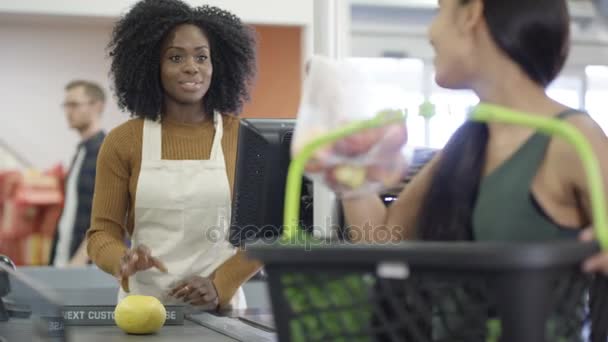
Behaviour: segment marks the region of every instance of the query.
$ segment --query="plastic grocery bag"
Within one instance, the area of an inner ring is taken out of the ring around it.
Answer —
[[[305,172],[311,179],[322,181],[339,195],[343,197],[368,193],[376,193],[399,183],[405,173],[406,165],[403,149],[407,139],[404,109],[387,107],[382,93],[385,88],[363,68],[347,60],[334,60],[316,55],[310,61],[292,144],[292,157],[314,139],[354,123],[375,118],[383,118],[384,124],[352,134],[317,150],[306,165]]]

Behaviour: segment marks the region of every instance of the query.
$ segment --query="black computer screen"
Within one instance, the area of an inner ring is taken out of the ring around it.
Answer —
[[[243,119],[240,124],[234,189],[230,241],[236,246],[241,246],[245,243],[261,240],[272,241],[279,237],[283,229],[283,213],[286,179],[290,161],[290,147],[295,126],[295,120],[285,119]],[[301,208],[301,219],[303,227],[312,227],[312,193],[310,181],[303,181]]]

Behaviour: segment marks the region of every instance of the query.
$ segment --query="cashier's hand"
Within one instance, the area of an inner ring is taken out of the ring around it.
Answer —
[[[212,279],[205,277],[193,276],[178,283],[170,292],[170,296],[181,299],[185,302],[204,310],[216,310],[219,305],[219,299],[218,294]]]
[[[156,268],[162,272],[166,273],[167,269],[160,260],[152,256],[149,248],[144,245],[140,245],[127,251],[121,260],[120,269],[119,273],[117,276],[119,279],[124,291],[129,292],[128,278],[132,275],[138,272],[147,270],[151,268]]]
[[[608,251],[603,251],[589,258],[584,262],[583,266],[584,272],[599,272],[607,276],[608,276]],[[581,233],[579,237],[581,241],[588,242],[593,241],[595,238],[593,228],[587,228]]]

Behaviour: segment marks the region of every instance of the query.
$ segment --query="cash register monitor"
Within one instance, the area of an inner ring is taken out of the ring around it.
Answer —
[[[232,219],[230,233],[230,242],[236,246],[241,246],[246,243],[262,240],[270,242],[275,240],[282,234],[283,226],[283,213],[286,181],[290,160],[290,147],[295,126],[295,120],[287,119],[242,119],[240,125],[238,139],[238,146],[233,196]],[[303,227],[312,227],[312,190],[310,182],[303,180],[301,208],[301,219]]]

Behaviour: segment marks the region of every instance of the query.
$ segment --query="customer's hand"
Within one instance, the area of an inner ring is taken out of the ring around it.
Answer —
[[[583,266],[584,272],[600,272],[603,274],[608,276],[608,251],[603,251],[589,258],[584,262]],[[589,242],[594,240],[595,236],[593,228],[587,228],[581,233],[579,237],[581,241]]]
[[[168,270],[160,260],[152,256],[149,248],[144,245],[139,245],[132,249],[128,250],[122,258],[121,261],[119,273],[117,276],[119,279],[124,291],[129,292],[128,278],[132,275],[138,272],[147,270],[151,268],[156,268],[165,274]]]
[[[192,276],[178,283],[169,293],[173,298],[181,299],[185,302],[204,310],[216,310],[219,305],[219,299],[218,294],[212,279],[206,277]]]

